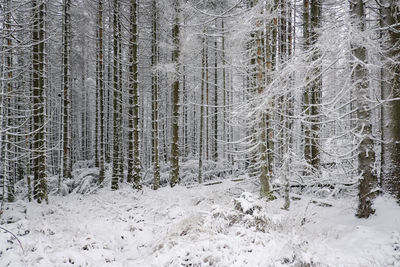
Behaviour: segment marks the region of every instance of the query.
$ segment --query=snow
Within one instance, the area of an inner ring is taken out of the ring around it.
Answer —
[[[200,266],[400,266],[400,207],[390,198],[382,196],[375,201],[376,214],[369,219],[359,219],[354,216],[357,203],[354,199],[320,199],[302,196],[300,200],[292,201],[290,211],[282,210],[283,199],[266,202],[258,198],[258,189],[253,180],[249,179],[240,182],[226,181],[219,184],[193,186],[189,188],[183,186],[167,187],[154,191],[146,187],[141,191],[135,191],[128,185],[123,185],[121,189],[113,192],[106,188],[100,189],[94,194],[85,195],[74,193],[67,196],[50,196],[50,205],[16,202],[8,211],[14,210],[15,220],[2,226],[16,235],[21,242],[23,250],[11,234],[4,231],[0,231],[0,266]],[[318,203],[330,203],[331,208]],[[10,209],[14,205],[19,208]]]

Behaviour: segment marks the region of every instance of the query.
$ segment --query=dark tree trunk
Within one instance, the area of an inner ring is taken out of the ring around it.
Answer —
[[[45,4],[43,0],[32,0],[33,12],[33,47],[33,67],[32,81],[33,101],[33,147],[34,151],[33,155],[34,189],[33,195],[35,200],[39,203],[44,201],[48,201],[47,193],[46,170],[46,153],[45,130],[45,100],[44,96],[45,92],[45,72],[44,63],[45,31],[44,27],[45,19]]]
[[[372,208],[373,200],[376,196],[378,183],[377,177],[373,167],[375,160],[374,144],[371,136],[372,132],[371,117],[371,112],[367,102],[369,86],[368,79],[368,71],[365,66],[365,63],[367,63],[366,48],[359,43],[352,44],[352,53],[355,59],[353,77],[355,88],[355,94],[357,98],[357,113],[356,111],[359,134],[361,138],[358,149],[358,170],[360,177],[361,175],[359,186],[359,203],[357,213],[357,217],[362,218],[367,218],[376,211]],[[350,4],[350,11],[353,22],[353,27],[356,27],[360,31],[364,31],[366,18],[365,13],[365,8],[363,0],[358,0]]]
[[[174,20],[172,36],[173,36],[173,42],[174,46],[172,56],[172,60],[175,65],[175,74],[174,81],[172,87],[172,115],[171,132],[172,136],[171,147],[171,157],[170,159],[171,163],[170,184],[173,188],[180,180],[179,173],[179,114],[179,86],[180,82],[179,71],[180,66],[179,62],[180,52],[180,25],[179,27],[180,5],[179,0],[174,0]]]

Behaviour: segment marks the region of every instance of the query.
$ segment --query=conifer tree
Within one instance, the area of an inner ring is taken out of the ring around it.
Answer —
[[[179,172],[179,110],[179,98],[180,78],[179,74],[180,70],[180,21],[180,0],[174,0],[173,6],[174,10],[174,17],[172,34],[173,40],[173,45],[172,60],[175,66],[175,70],[172,87],[172,113],[171,132],[172,136],[171,143],[171,155],[170,162],[171,166],[170,179],[170,183],[171,187],[175,186],[180,181]]]

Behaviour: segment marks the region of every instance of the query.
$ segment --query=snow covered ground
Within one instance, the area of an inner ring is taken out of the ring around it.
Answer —
[[[112,192],[108,189],[102,189],[95,194],[84,195],[74,194],[65,197],[51,196],[49,205],[20,202],[8,207],[16,210],[26,208],[27,213],[15,218],[16,222],[0,225],[18,236],[22,245],[9,233],[0,230],[0,266],[139,266],[365,266],[400,266],[400,209],[392,199],[381,197],[376,200],[377,215],[367,220],[359,220],[354,215],[356,200],[313,199],[306,197],[293,201],[289,212],[281,209],[283,201],[279,199],[268,203],[257,199],[257,188],[250,180],[238,182],[226,181],[220,184],[205,186],[162,188],[156,192],[146,187],[142,192],[137,192],[126,185],[119,191]]]

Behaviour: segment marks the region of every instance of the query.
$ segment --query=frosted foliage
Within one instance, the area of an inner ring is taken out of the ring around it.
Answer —
[[[142,192],[132,193],[131,187],[127,185],[114,192],[104,189],[90,195],[72,194],[66,197],[52,196],[49,206],[18,202],[10,204],[7,212],[12,213],[13,220],[1,225],[16,235],[22,245],[8,232],[0,231],[0,266],[6,266],[146,266],[337,266],[396,266],[400,263],[398,223],[400,219],[400,209],[393,200],[381,197],[376,200],[377,215],[367,220],[360,220],[354,217],[353,209],[356,204],[355,199],[313,198],[303,197],[299,200],[294,200],[290,211],[282,210],[283,200],[268,202],[257,198],[258,190],[251,179],[243,182],[226,182],[206,186],[163,188],[156,191],[145,187]],[[330,207],[321,205],[330,203]],[[26,212],[19,207],[26,207]],[[236,208],[240,202],[241,209]]]

